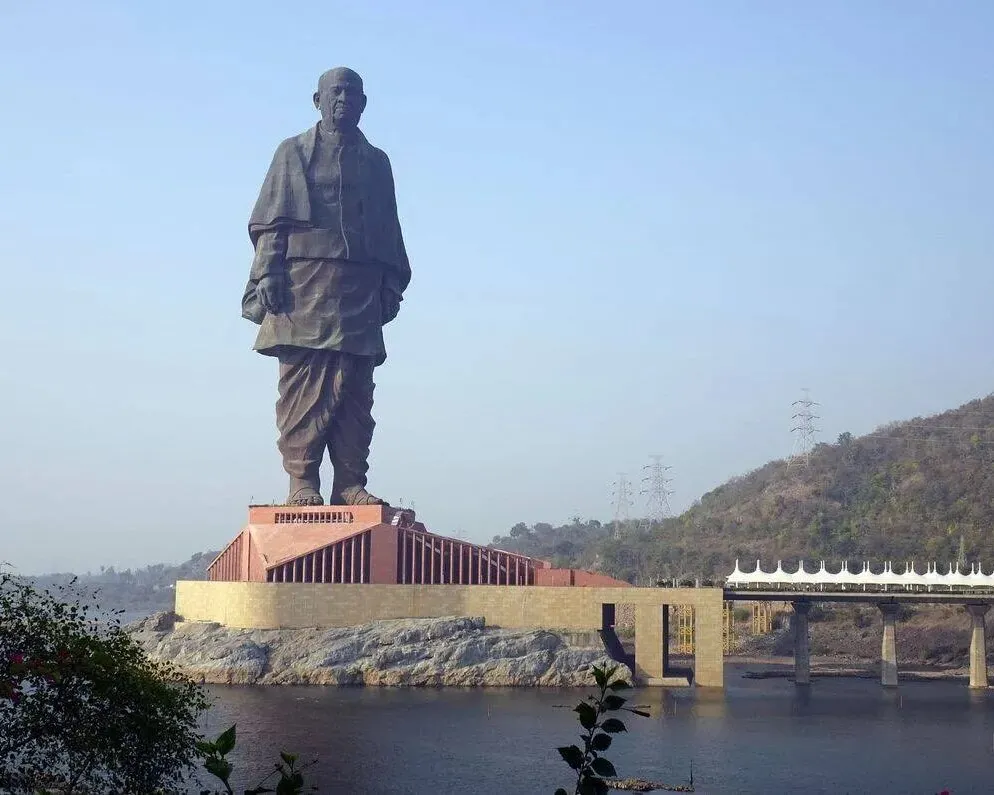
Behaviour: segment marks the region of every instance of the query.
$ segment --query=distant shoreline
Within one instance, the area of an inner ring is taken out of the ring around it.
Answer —
[[[810,670],[811,678],[847,678],[880,679],[879,661],[836,657],[812,657]],[[743,679],[772,679],[777,678],[792,679],[794,675],[794,660],[790,657],[728,656],[725,660],[726,665],[750,666],[740,674]],[[961,666],[946,666],[917,663],[907,663],[905,668],[898,664],[898,678],[903,681],[941,681],[969,679],[969,668]]]

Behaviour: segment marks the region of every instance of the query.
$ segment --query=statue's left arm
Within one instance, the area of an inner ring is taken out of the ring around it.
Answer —
[[[394,237],[393,250],[394,254],[393,261],[388,263],[384,273],[383,288],[383,304],[385,308],[384,324],[396,317],[405,291],[410,283],[412,273],[399,220],[394,180],[389,159],[383,152],[382,159],[384,187],[388,204],[387,208]]]

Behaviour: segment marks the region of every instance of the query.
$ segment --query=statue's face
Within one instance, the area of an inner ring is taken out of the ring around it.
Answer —
[[[314,95],[314,104],[319,110],[325,125],[334,129],[348,129],[357,127],[366,105],[366,100],[361,79],[356,73],[346,69],[336,69],[324,74],[319,82],[319,89]]]

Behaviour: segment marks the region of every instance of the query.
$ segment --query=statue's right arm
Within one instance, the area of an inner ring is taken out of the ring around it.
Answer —
[[[287,232],[281,227],[277,227],[262,232],[257,239],[252,267],[252,278],[258,281],[267,276],[274,275],[283,275],[285,271],[285,260],[287,248]]]
[[[252,267],[252,278],[256,283],[257,294],[261,305],[269,314],[279,314],[285,305],[286,280],[285,275],[285,260],[287,248],[287,235],[285,230],[280,227],[262,232],[257,239]]]

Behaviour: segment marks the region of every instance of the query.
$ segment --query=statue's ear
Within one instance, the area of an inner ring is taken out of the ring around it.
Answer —
[[[360,115],[365,111],[367,103],[367,98],[365,94],[363,94],[362,97],[360,111]]]
[[[319,92],[315,91],[313,95],[313,103],[316,109],[320,109],[320,105],[319,103],[320,97]]]

